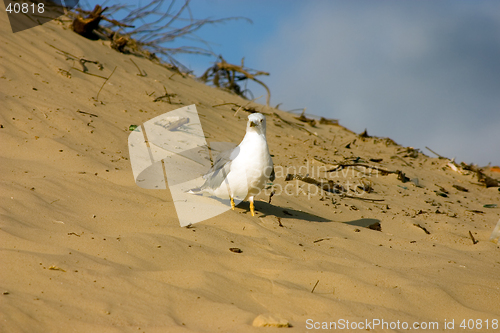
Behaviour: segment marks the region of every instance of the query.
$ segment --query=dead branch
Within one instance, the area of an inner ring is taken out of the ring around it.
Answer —
[[[460,191],[464,192],[468,192],[470,191],[466,188],[459,185],[453,185],[453,187]]]
[[[141,68],[140,70],[139,66],[132,60],[134,59],[130,59],[133,64],[135,65],[139,72],[140,73],[136,75],[143,77],[147,76],[147,75],[145,71],[143,75]]]
[[[121,53],[125,53],[125,48],[127,45],[129,41],[128,39],[124,37],[117,34],[113,34],[113,37],[111,43],[111,47]]]
[[[322,117],[321,116],[319,123],[319,124],[332,125],[338,125],[339,123],[340,122],[336,119],[329,119]]]
[[[461,164],[462,169],[470,171],[475,172],[479,182],[483,183],[487,188],[490,187],[497,187],[500,185],[499,184],[498,180],[488,176],[489,175],[484,174],[483,170],[476,165],[472,164],[467,164],[463,162]]]
[[[121,27],[135,28],[133,27],[135,26],[122,23],[114,19],[112,19],[107,16],[102,15],[102,14],[105,10],[112,9],[115,11],[118,9],[123,9],[127,6],[110,6],[112,7],[107,7],[102,10],[100,15],[101,19],[111,23],[116,26]],[[76,11],[80,14],[80,18],[81,18],[81,14],[87,15],[87,18],[95,16],[96,7],[100,5],[96,5],[92,11],[87,11],[80,8],[75,8],[75,12]]]
[[[157,56],[163,56],[163,60],[172,65],[171,69],[186,73],[192,72],[174,58],[176,54],[183,53],[205,55],[215,55],[210,49],[206,41],[193,34],[205,26],[235,20],[245,19],[251,23],[251,20],[241,17],[233,17],[218,19],[193,19],[189,6],[190,0],[175,1],[153,0],[132,10],[128,5],[116,5],[104,8],[97,6],[91,11],[87,11],[80,8],[76,9],[77,13],[73,25],[73,29],[88,38],[95,39],[99,36],[111,40],[111,47],[122,53],[130,53],[145,57],[165,66]],[[193,40],[204,45],[203,47],[192,46],[168,47],[169,43],[180,38]],[[110,17],[118,14],[124,18],[119,21]],[[106,11],[106,15],[102,15]]]
[[[102,79],[106,79],[106,77],[99,75],[91,73],[85,72],[77,68],[73,67],[70,68],[73,69],[85,74],[101,78]]]
[[[94,64],[99,68],[97,69],[102,70],[104,68],[102,64],[98,61],[94,61],[86,59],[85,58],[76,56],[70,53],[60,49],[48,43],[46,43],[46,44],[55,49],[59,51],[63,55],[67,58],[65,59],[68,60],[78,61],[82,68],[81,72],[88,74],[88,69],[85,65],[86,63],[90,63]],[[96,76],[101,77],[103,76],[92,74],[90,74]],[[78,70],[77,68],[73,67],[71,68]]]
[[[404,183],[410,180],[402,171],[398,170],[393,171],[385,169],[380,168],[376,166],[373,166],[360,163],[351,163],[349,164],[340,164],[336,167],[325,172],[334,172],[342,169],[346,167],[362,167],[371,169],[375,170],[379,172],[383,175],[392,174],[397,174],[398,176],[398,180],[402,181]]]
[[[296,174],[288,174],[285,179],[285,181],[289,181],[295,179],[300,180],[304,182],[318,186],[318,187],[327,192],[340,194],[338,193],[342,193],[347,191],[339,184],[338,184],[331,180],[325,181],[319,181],[314,179],[310,177],[304,176],[306,177]]]
[[[217,62],[211,67],[206,70],[203,75],[198,78],[205,83],[211,80],[214,86],[224,88],[236,94],[245,98],[244,93],[240,86],[237,82],[247,80],[252,80],[265,88],[267,92],[266,106],[267,104],[269,106],[271,94],[269,88],[261,81],[256,78],[256,76],[265,75],[269,75],[269,73],[250,69],[243,66],[243,60],[241,66],[227,63],[222,56],[219,56],[219,62]]]
[[[227,105],[234,105],[240,107],[242,106],[236,103],[230,102],[226,102],[228,103],[224,103],[213,105],[211,106],[214,107],[215,107]]]
[[[257,113],[257,112],[268,115],[270,114],[260,111],[259,111],[253,106],[248,106],[251,101],[250,102],[244,105],[241,105],[236,103],[230,102],[213,105],[211,106],[214,107],[215,107],[227,105],[233,105],[239,108],[237,109],[232,108],[233,111],[235,111],[235,113],[234,115],[241,110],[251,113]]]
[[[83,72],[87,72],[88,70],[88,68],[84,65],[87,63],[92,63],[98,66],[101,71],[102,69],[102,65],[97,61],[93,61],[82,58],[81,59],[80,57],[79,62],[82,67]]]
[[[321,138],[318,134],[314,133],[303,127],[298,124],[288,121],[284,119],[279,115],[275,112],[273,112],[273,115],[280,119],[282,122],[286,123],[286,124],[291,126],[302,130],[305,131],[310,134],[318,137]]]
[[[311,118],[307,118],[305,115],[306,108],[304,108],[303,111],[299,117],[293,117],[296,119],[302,122],[305,122],[309,124],[310,126],[315,127],[316,123],[316,120]]]
[[[403,162],[404,163],[408,166],[414,168],[412,165],[407,162],[402,158],[400,156],[394,155],[395,156],[391,156],[391,158],[396,158]]]
[[[469,235],[473,243],[473,245],[477,244],[478,242],[479,241],[475,240],[474,236],[472,235],[471,231],[469,231]]]
[[[155,98],[153,102],[157,102],[163,100],[165,98],[167,99],[169,104],[172,104],[171,97],[174,97],[178,95],[174,93],[170,94],[167,91],[165,86],[163,86],[164,88],[165,94],[156,98]]]
[[[498,180],[491,177],[485,174],[482,169],[477,166],[478,165],[471,164],[467,164],[463,162],[459,165],[454,162],[454,160],[450,160],[452,161],[447,165],[455,171],[462,173],[464,172],[461,170],[471,171],[476,174],[477,177],[479,182],[486,186],[486,188],[493,187],[500,187],[500,183]]]
[[[437,153],[428,147],[426,147],[428,146],[424,147],[433,153],[437,156],[438,156],[439,159],[449,159]]]
[[[480,170],[476,171],[476,172],[478,179],[479,182],[483,183],[486,187],[486,188],[493,187],[498,187],[500,186],[499,181],[485,174]]]
[[[239,107],[235,112],[233,116],[236,116],[239,111],[243,109],[244,110],[248,112],[253,113],[258,112],[255,107],[248,107],[250,104],[256,100],[260,99],[263,96],[259,96],[259,97],[253,99],[248,102],[244,105],[240,106]],[[261,113],[266,114],[268,113],[261,112]]]
[[[311,291],[311,293],[313,293],[320,280],[317,280],[316,284],[314,286]]]
[[[426,234],[430,234],[430,232],[424,227],[419,224],[415,223],[413,225],[423,230]]]
[[[285,181],[289,181],[295,179],[300,180],[307,183],[312,184],[317,186],[324,191],[336,194],[340,194],[342,197],[367,201],[377,202],[384,201],[384,199],[377,199],[365,198],[357,196],[353,196],[346,194],[347,190],[341,185],[331,180],[325,181],[319,181],[314,179],[310,177],[304,176],[306,177],[296,174],[288,174],[285,179]]]
[[[73,31],[87,38],[92,39],[96,39],[94,34],[94,30],[98,28],[100,22],[103,18],[102,13],[108,8],[103,8],[99,5],[96,5],[92,11],[88,13],[88,15],[84,18],[79,15],[73,20],[72,27]]]
[[[361,138],[370,138],[372,137],[368,135],[367,130],[366,128],[363,133],[362,131],[361,135],[360,133],[359,136]]]
[[[364,201],[368,201],[377,202],[385,201],[385,199],[375,199],[367,198],[356,196],[351,196],[346,194],[342,194],[341,197],[349,198],[352,199],[356,199]]]
[[[335,165],[338,162],[333,162],[327,161],[316,156],[313,157],[313,158],[318,161],[325,164]]]
[[[350,164],[338,164],[335,168],[325,171],[328,172],[334,172],[342,169],[346,167],[362,167],[376,170],[382,174],[383,175],[391,174],[393,173],[397,173],[400,171],[393,171],[380,168],[376,166],[373,166],[360,163],[352,163]]]
[[[88,116],[93,117],[98,117],[98,115],[97,115],[83,111],[79,110],[75,111],[82,114],[90,115]]]
[[[255,78],[252,78],[252,80],[261,85],[265,88],[266,92],[267,92],[266,105],[269,106],[270,102],[271,95],[270,90],[263,82]],[[267,75],[269,75],[268,73]]]
[[[116,65],[114,69],[112,72],[109,76],[109,77],[106,78],[102,85],[97,94],[96,99],[98,102],[98,98],[100,93],[102,89],[106,83],[111,77],[114,73],[117,67]]]

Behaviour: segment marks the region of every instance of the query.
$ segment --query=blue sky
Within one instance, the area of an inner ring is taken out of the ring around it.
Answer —
[[[270,77],[261,77],[272,92],[271,106],[282,102],[280,109],[287,110],[307,107],[307,113],[338,119],[342,125],[358,133],[367,128],[370,135],[389,137],[401,144],[418,148],[432,156],[424,147],[428,146],[445,156],[469,163],[500,165],[500,1],[473,1],[450,0],[432,1],[373,1],[365,0],[343,1],[267,1],[193,0],[190,7],[195,18],[216,18],[243,16],[252,19],[253,25],[241,19],[203,28],[197,35],[209,42],[212,50],[230,62],[239,64],[244,56],[246,66],[271,73]],[[178,56],[179,60],[199,75],[214,62],[215,58],[199,56]],[[266,93],[257,86],[249,85],[256,97]],[[119,1],[136,6],[140,1]],[[178,45],[194,44],[190,41],[181,40]]]

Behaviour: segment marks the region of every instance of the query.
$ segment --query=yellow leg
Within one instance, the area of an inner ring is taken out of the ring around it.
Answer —
[[[231,209],[234,210],[235,209],[235,205],[233,197],[230,198],[231,204]]]
[[[250,200],[250,211],[252,216],[255,216],[254,209],[254,204],[253,197],[251,197]]]

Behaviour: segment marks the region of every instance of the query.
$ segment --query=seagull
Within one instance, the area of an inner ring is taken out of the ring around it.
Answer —
[[[221,199],[230,199],[231,203],[231,209],[235,209],[234,199],[249,201],[251,215],[254,216],[254,198],[264,187],[268,180],[274,181],[275,176],[272,159],[270,155],[266,137],[266,120],[264,115],[260,113],[254,113],[249,115],[246,129],[246,133],[243,139],[239,145],[233,149],[227,150],[220,153],[215,160],[213,165],[203,177],[206,181],[201,187],[190,191],[192,193],[200,192],[217,197]]]

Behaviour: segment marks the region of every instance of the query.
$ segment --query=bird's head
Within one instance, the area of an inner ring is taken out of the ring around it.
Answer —
[[[248,116],[247,131],[247,132],[251,131],[255,131],[261,134],[265,135],[266,133],[266,120],[264,115],[260,113],[253,113]]]

